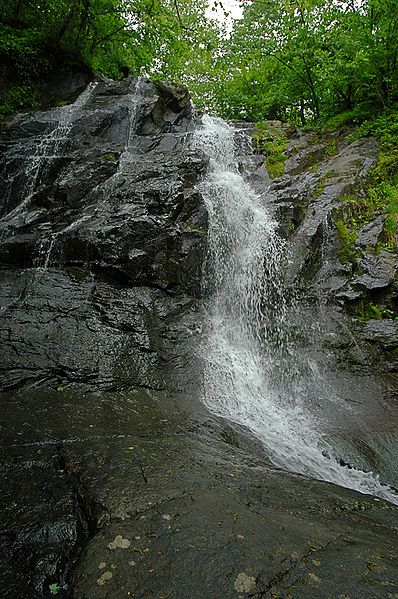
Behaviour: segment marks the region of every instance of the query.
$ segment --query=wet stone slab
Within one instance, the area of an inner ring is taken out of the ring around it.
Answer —
[[[386,592],[396,592],[398,547],[396,534],[397,508],[375,498],[273,469],[258,444],[242,430],[210,416],[194,396],[148,391],[88,394],[40,389],[36,391],[28,390],[3,398],[4,418],[10,422],[13,413],[15,425],[6,432],[2,454],[7,493],[2,495],[2,517],[7,534],[2,539],[4,597],[50,597],[50,584],[60,584],[59,596],[90,599],[133,597],[219,598],[288,596],[294,586],[296,596],[310,598],[348,596],[354,599],[362,599],[371,588],[373,597],[387,598]],[[67,578],[68,564],[78,562],[71,581]]]

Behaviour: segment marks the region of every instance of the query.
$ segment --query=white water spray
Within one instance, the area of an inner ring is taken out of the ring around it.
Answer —
[[[282,267],[286,254],[285,244],[276,233],[276,223],[270,216],[261,197],[255,193],[239,172],[235,159],[234,142],[235,130],[220,119],[203,117],[203,126],[194,135],[194,145],[210,156],[210,171],[200,187],[209,213],[209,255],[204,284],[211,296],[209,303],[209,328],[204,349],[204,401],[213,412],[249,428],[262,442],[273,463],[279,467],[380,497],[398,504],[398,499],[391,489],[380,482],[378,475],[361,471],[341,465],[332,448],[321,431],[321,425],[306,405],[303,381],[297,380],[297,368],[293,357],[289,358],[289,335],[287,331],[287,308],[283,284]]]

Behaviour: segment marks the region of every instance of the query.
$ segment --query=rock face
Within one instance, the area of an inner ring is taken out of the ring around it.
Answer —
[[[196,185],[206,173],[208,158],[188,144],[196,121],[185,87],[134,79],[118,82],[100,80],[92,83],[73,104],[45,112],[18,116],[3,127],[1,138],[1,216],[0,227],[1,305],[2,466],[0,591],[3,598],[72,597],[78,599],[143,597],[224,597],[383,598],[398,593],[396,507],[384,501],[274,469],[259,444],[244,430],[210,414],[200,400],[201,362],[196,353],[204,317],[200,295],[208,219],[206,208]],[[354,273],[338,261],[338,240],[332,226],[333,211],[342,205],[337,198],[359,182],[375,158],[376,148],[372,139],[350,144],[338,140],[336,156],[324,156],[324,146],[301,138],[291,141],[285,177],[271,182],[259,161],[246,165],[257,188],[269,186],[268,196],[294,249],[289,282],[304,289],[303,316],[312,319],[318,309],[324,343],[315,350],[340,371],[335,383],[350,392],[353,403],[359,396],[377,404],[375,378],[368,377],[366,393],[362,382],[370,360],[380,375],[385,400],[393,387],[397,340],[395,320],[370,321],[359,326],[342,308],[364,294],[396,294],[395,261],[390,254],[373,252],[383,227],[378,220],[363,228],[357,242],[363,249],[362,268]],[[349,369],[341,364],[351,355]],[[316,160],[319,172],[310,170]]]
[[[189,334],[189,324],[183,325],[183,314],[190,311],[200,288],[201,266],[205,249],[206,211],[194,187],[206,166],[206,157],[187,149],[185,141],[191,127],[188,99],[181,92],[171,101],[172,88],[141,81],[128,84],[116,84],[103,81],[91,86],[79,105],[30,116],[5,131],[3,137],[3,168],[7,174],[3,181],[3,214],[0,250],[5,318],[10,318],[12,329],[3,328],[8,351],[2,362],[2,387],[15,388],[26,382],[47,381],[54,385],[77,383],[96,389],[120,388],[135,384],[161,387],[165,368],[168,338],[164,328],[178,322],[178,333]]]
[[[15,391],[3,396],[12,413],[3,420],[2,429],[9,452],[5,467],[10,476],[7,509],[25,513],[26,525],[16,534],[20,514],[6,524],[12,546],[3,579],[5,596],[48,596],[50,583],[62,585],[77,546],[88,531],[89,524],[59,453],[63,441],[47,441],[35,423],[38,413],[47,413],[46,398],[34,396],[32,389],[46,388],[60,410],[67,388],[79,389],[73,411],[85,400],[83,394],[135,388],[178,391],[190,387],[189,348],[197,332],[197,302],[206,237],[207,213],[195,186],[207,166],[206,156],[188,149],[187,140],[193,125],[187,89],[139,79],[120,83],[101,81],[91,84],[73,105],[20,117],[4,128],[1,143],[2,196],[0,241],[2,325],[1,389]],[[8,431],[17,397],[25,416],[18,426],[26,429]],[[32,481],[25,494],[14,506],[15,487],[27,479]],[[15,554],[24,566],[15,569]],[[100,395],[91,407],[95,412]]]
[[[352,142],[346,130],[315,139],[313,134],[300,134],[289,142],[286,152],[285,174],[270,184],[269,197],[280,223],[280,232],[289,240],[291,260],[287,270],[290,283],[305,301],[309,299],[310,311],[320,308],[317,317],[321,323],[325,308],[329,318],[331,305],[336,311],[339,331],[333,326],[333,333],[341,340],[341,329],[345,327],[351,338],[351,346],[356,345],[361,348],[356,357],[340,351],[340,357],[349,368],[368,372],[369,361],[376,370],[396,373],[398,369],[397,354],[398,346],[391,343],[389,352],[383,352],[383,345],[377,345],[378,339],[373,338],[371,344],[367,344],[366,324],[360,322],[374,316],[384,318],[393,339],[398,331],[398,321],[394,319],[398,313],[398,300],[397,251],[389,252],[380,249],[380,243],[383,239],[383,227],[386,215],[376,216],[374,220],[360,228],[353,238],[348,238],[344,223],[352,217],[352,197],[364,195],[364,189],[367,172],[377,161],[377,145],[374,139],[360,139]],[[373,306],[381,306],[380,314],[372,313]],[[330,329],[330,321],[324,326]]]

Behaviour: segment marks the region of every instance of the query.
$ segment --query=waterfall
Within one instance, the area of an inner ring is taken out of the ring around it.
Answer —
[[[305,387],[317,387],[316,368],[309,369],[308,380],[304,380],[294,356],[294,346],[289,334],[288,305],[283,283],[283,269],[287,255],[287,248],[276,232],[277,224],[270,215],[263,198],[256,193],[240,173],[236,160],[234,139],[236,131],[222,120],[205,116],[195,134],[193,144],[210,156],[210,169],[205,179],[199,186],[209,212],[208,257],[204,277],[204,293],[208,298],[207,317],[208,327],[203,348],[204,372],[203,376],[204,402],[213,413],[249,428],[262,443],[271,460],[277,467],[386,499],[398,505],[398,498],[389,487],[381,483],[377,474],[357,470],[341,463],[322,429],[322,424],[312,411],[306,399]]]
[[[141,78],[137,78],[132,91],[128,97],[128,102],[129,118],[128,129],[125,147],[120,157],[120,158],[117,174],[118,176],[128,165],[128,160],[132,152],[134,144],[134,136],[139,114],[139,106],[140,104],[142,91],[145,84],[145,79]]]

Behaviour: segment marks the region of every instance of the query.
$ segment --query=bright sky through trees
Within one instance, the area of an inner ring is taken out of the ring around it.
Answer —
[[[233,20],[242,18],[243,12],[239,0],[222,0],[221,4],[216,0],[209,0],[209,7],[206,12],[206,15],[208,18],[215,19],[222,23],[225,23],[228,32],[232,31],[233,25]],[[228,13],[227,17],[225,13]]]

